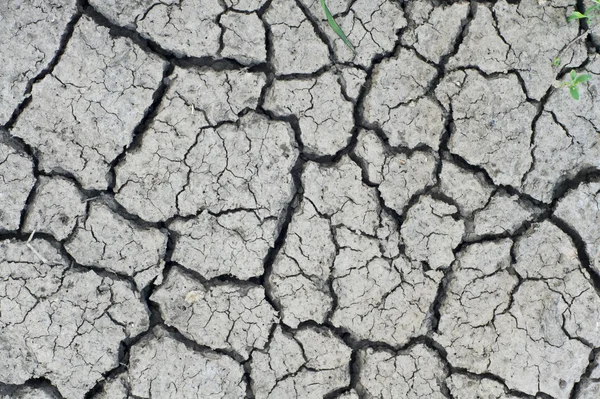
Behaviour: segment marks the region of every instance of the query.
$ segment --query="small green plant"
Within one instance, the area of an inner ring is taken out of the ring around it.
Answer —
[[[333,16],[329,10],[324,0],[320,0],[320,2],[324,11],[330,26],[333,30],[353,52],[356,56],[356,51],[352,44],[339,26],[336,22]]]
[[[576,11],[573,12],[569,15],[568,20],[569,22],[573,20],[580,19],[591,19],[594,15],[596,11],[600,9],[600,0],[592,0],[595,4],[588,8],[583,13]]]
[[[569,74],[570,80],[562,82],[556,82],[554,86],[558,88],[568,87],[572,98],[578,101],[579,97],[579,85],[592,79],[592,76],[588,74],[582,74],[578,75],[573,69]],[[561,59],[562,54],[564,53],[576,43],[591,34],[596,28],[596,26],[586,30],[563,47],[552,61],[552,65],[555,69],[556,76],[560,73]],[[575,11],[570,14],[567,19],[569,21],[585,19],[589,21],[594,17],[596,17],[600,9],[600,0],[592,0],[594,4],[586,9],[583,13]]]
[[[564,87],[568,87],[571,95],[573,99],[578,100],[580,99],[578,85],[585,82],[591,80],[592,76],[588,74],[582,74],[578,75],[573,69],[569,74],[570,80],[563,82],[559,82],[556,86],[560,88]]]
[[[558,57],[553,60],[552,65],[555,67],[559,67],[561,62],[561,59]]]

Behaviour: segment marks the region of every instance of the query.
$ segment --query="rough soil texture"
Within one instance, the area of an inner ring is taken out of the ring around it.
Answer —
[[[575,9],[582,11],[587,2],[571,0],[470,1],[328,0],[328,6],[358,52],[354,55],[329,27],[318,0],[13,0],[0,2],[0,274],[0,399],[596,399],[600,397],[600,59],[596,54],[598,35],[571,43],[587,26],[565,19]],[[573,70],[594,76],[577,101],[551,85]],[[560,66],[551,63],[562,50]]]

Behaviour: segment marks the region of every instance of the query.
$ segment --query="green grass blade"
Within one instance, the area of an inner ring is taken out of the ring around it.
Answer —
[[[588,17],[588,19],[591,14],[591,12],[599,8],[600,6],[600,5],[596,4],[590,7],[585,10],[584,15]]]
[[[588,18],[588,16],[576,11],[572,13],[567,19],[569,22],[575,19],[581,19]]]
[[[356,56],[356,51],[351,43],[342,30],[336,22],[328,8],[325,3],[325,0],[320,0],[322,6],[329,23],[329,24],[333,30],[344,42],[352,51]]]

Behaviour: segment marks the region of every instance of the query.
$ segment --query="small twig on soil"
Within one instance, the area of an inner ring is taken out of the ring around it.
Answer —
[[[30,235],[26,243],[27,247],[41,260],[43,264],[48,262],[31,244],[31,242],[36,232],[36,230],[33,230]]]

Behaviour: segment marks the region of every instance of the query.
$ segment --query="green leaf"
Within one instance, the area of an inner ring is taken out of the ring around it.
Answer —
[[[582,83],[588,81],[592,79],[592,76],[588,74],[584,74],[577,76],[578,77],[574,80],[574,84],[577,84]]]
[[[597,4],[590,7],[585,10],[584,15],[589,18],[591,14],[591,12],[599,8],[600,6],[600,4]]]
[[[575,86],[570,86],[570,93],[573,99],[578,100],[579,100],[579,91],[577,87]]]
[[[588,16],[581,13],[582,12],[575,11],[569,15],[568,19],[567,19],[569,22],[575,19],[581,19],[588,18]]]
[[[575,80],[577,75],[575,70],[571,70],[570,74],[570,78],[572,82],[573,81]]]
[[[328,8],[325,3],[325,0],[321,0],[321,4],[324,10],[326,16],[328,20],[329,24],[334,31],[344,42],[353,52],[356,56],[356,52],[353,46],[342,30],[336,22]]]
[[[555,58],[552,63],[552,65],[556,67],[560,66],[561,60],[560,58]]]

